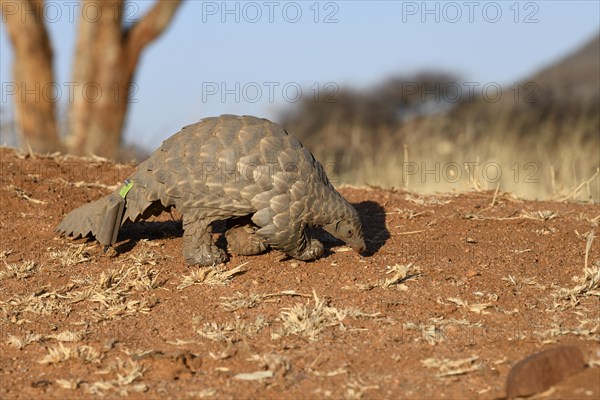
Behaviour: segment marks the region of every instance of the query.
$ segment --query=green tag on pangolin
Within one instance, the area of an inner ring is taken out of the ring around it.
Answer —
[[[124,200],[132,187],[133,185],[133,181],[127,180],[124,181],[124,186],[120,189],[119,194]]]

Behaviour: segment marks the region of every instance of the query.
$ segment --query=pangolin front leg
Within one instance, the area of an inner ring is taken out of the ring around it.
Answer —
[[[256,232],[267,243],[272,247],[294,258],[305,261],[313,260],[321,256],[324,252],[324,248],[321,242],[316,239],[310,238],[305,233],[306,224],[300,221],[293,221],[288,218],[279,218],[275,215],[269,224],[264,226]],[[253,222],[260,222],[261,215],[257,218],[253,218]]]
[[[318,240],[313,238],[308,238],[304,232],[302,232],[302,239],[299,244],[297,248],[291,251],[285,253],[297,259],[304,261],[309,261],[314,260],[322,255],[324,251],[324,247],[322,243]],[[276,248],[278,246],[273,246]]]
[[[210,225],[216,218],[206,217],[202,218],[197,215],[188,216],[184,214],[183,223],[184,234],[183,237],[183,254],[184,258],[189,265],[194,265],[198,264],[206,266],[216,265],[220,263],[226,262],[228,258],[225,252],[214,244],[211,233]]]

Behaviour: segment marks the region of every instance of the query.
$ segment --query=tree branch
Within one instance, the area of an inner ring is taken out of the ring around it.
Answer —
[[[181,0],[157,0],[155,4],[150,11],[146,14],[136,23],[124,33],[125,46],[131,62],[135,65],[141,52],[146,46],[163,32],[169,24],[181,3]]]

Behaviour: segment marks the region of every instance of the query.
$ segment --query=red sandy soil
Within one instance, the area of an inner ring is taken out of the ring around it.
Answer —
[[[508,370],[524,356],[565,343],[580,348],[588,367],[540,395],[544,398],[600,398],[600,315],[598,282],[591,281],[600,264],[600,240],[592,241],[587,253],[588,278],[585,282],[586,245],[600,222],[599,205],[521,201],[509,195],[484,192],[430,196],[371,189],[344,188],[339,191],[360,211],[370,254],[362,257],[318,231],[328,250],[325,256],[311,264],[289,259],[274,251],[251,257],[232,256],[227,264],[216,269],[188,267],[181,257],[182,231],[178,213],[164,214],[155,220],[125,226],[115,249],[104,252],[95,241],[57,237],[53,228],[73,208],[104,195],[132,172],[135,166],[62,156],[28,156],[3,147],[0,151],[0,398],[90,398],[94,397],[177,398],[504,398]],[[241,272],[224,279],[224,273],[241,265]]]

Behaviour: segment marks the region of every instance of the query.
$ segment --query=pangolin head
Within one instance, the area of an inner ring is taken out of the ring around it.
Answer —
[[[352,206],[348,205],[347,210],[340,216],[332,222],[323,226],[323,229],[338,239],[342,240],[354,250],[359,253],[363,253],[366,249],[361,222],[357,212]]]

